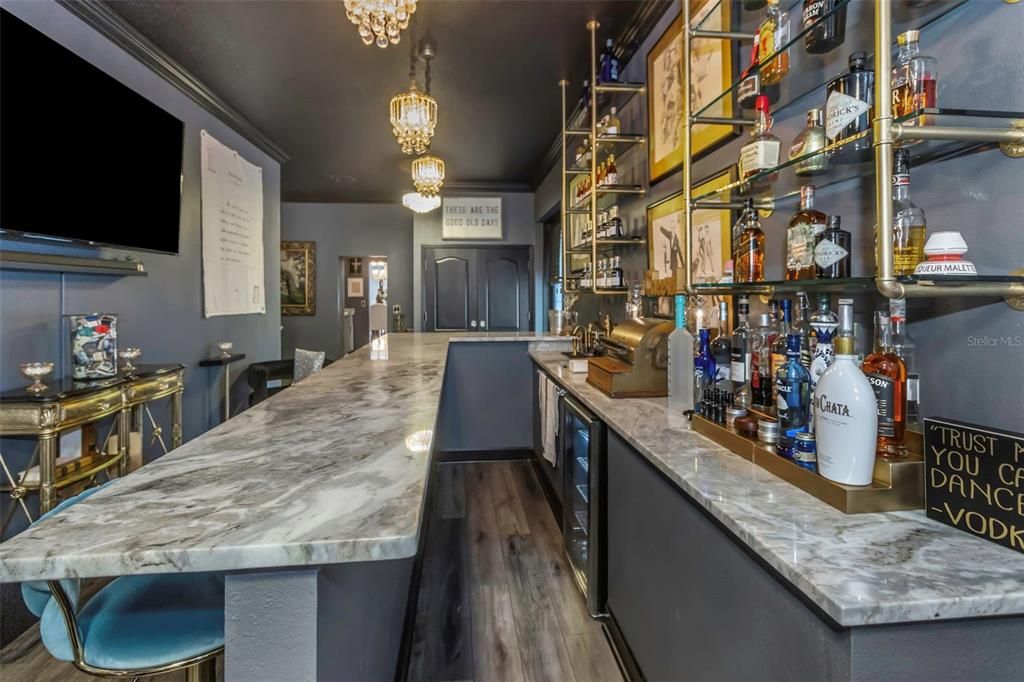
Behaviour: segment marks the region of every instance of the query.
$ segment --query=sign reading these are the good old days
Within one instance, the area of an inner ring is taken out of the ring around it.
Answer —
[[[442,238],[446,240],[502,240],[502,199],[498,197],[485,198],[470,197],[468,198],[443,198],[442,213]]]
[[[1024,435],[943,419],[925,419],[926,514],[931,518],[1020,552],[1024,552]]]

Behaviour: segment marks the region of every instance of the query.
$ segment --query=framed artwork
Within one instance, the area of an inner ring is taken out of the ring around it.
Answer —
[[[731,231],[733,222],[733,211],[728,208],[698,208],[693,211],[691,222],[691,274],[693,283],[721,281],[725,271],[725,265],[731,258]],[[692,196],[698,196],[725,186],[737,179],[737,167],[733,165],[695,183],[692,189]]]
[[[670,282],[668,290],[675,291],[675,271],[684,265],[684,256],[682,239],[685,205],[682,191],[650,205],[647,209],[648,279],[656,283]]]
[[[353,275],[361,275],[363,270],[363,259],[360,257],[353,257],[348,259],[348,274]]]
[[[316,315],[316,243],[312,241],[282,241],[281,246],[281,259],[280,264],[281,274],[280,289],[282,315]]]
[[[347,278],[346,294],[348,298],[362,298],[365,296],[364,289],[364,282],[361,276],[351,276]]]
[[[683,138],[684,128],[682,99],[684,90],[682,54],[682,37],[683,23],[681,15],[666,30],[647,55],[648,110],[650,142],[648,146],[650,183],[655,183],[678,169],[683,163]],[[689,86],[692,112],[709,104],[725,90],[732,81],[737,48],[728,40],[692,40],[691,45],[691,82]],[[730,30],[732,13],[732,0],[696,0],[691,25],[713,30]],[[700,124],[691,129],[691,156],[696,159],[740,133],[737,126]],[[704,114],[710,116],[733,117],[733,97],[729,95],[719,99]]]

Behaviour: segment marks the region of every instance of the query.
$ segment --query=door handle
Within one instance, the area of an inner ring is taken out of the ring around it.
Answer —
[[[475,329],[477,326],[477,321],[475,320],[471,320],[470,323],[470,327]]]
[[[484,320],[480,320],[479,325],[481,329],[487,328],[486,327],[486,321]]]

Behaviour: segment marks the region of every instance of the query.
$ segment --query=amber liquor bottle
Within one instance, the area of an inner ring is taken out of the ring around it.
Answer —
[[[764,280],[764,268],[765,236],[753,205],[753,199],[747,199],[741,222],[734,230],[739,228],[738,241],[734,248],[734,281],[739,282],[758,282]]]
[[[801,200],[800,209],[791,220],[787,232],[785,280],[816,279],[816,268],[814,258],[814,249],[818,235],[825,231],[827,216],[823,213],[814,209],[815,186],[805,184],[801,189]]]
[[[875,332],[874,351],[863,360],[862,369],[873,389],[877,403],[877,443],[876,452],[878,456],[891,458],[906,456],[904,444],[905,426],[905,399],[907,372],[903,360],[895,353],[893,348],[889,313],[878,310],[875,314]]]

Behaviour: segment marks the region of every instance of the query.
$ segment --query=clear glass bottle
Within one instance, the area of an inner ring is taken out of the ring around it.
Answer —
[[[694,362],[694,397],[695,405],[699,406],[704,396],[704,392],[708,390],[713,386],[717,372],[715,360],[712,354],[710,346],[710,329],[701,327],[698,331],[698,350]]]
[[[806,52],[813,54],[821,54],[826,53],[843,44],[845,37],[846,17],[848,0],[804,0],[802,12],[802,25],[805,30],[810,29],[805,35],[804,41]]]
[[[795,175],[802,177],[817,175],[827,172],[829,167],[828,156],[823,150],[826,144],[824,124],[824,111],[818,107],[807,112],[806,127],[794,140],[789,151],[789,160],[801,158],[793,167]]]
[[[780,435],[791,435],[808,430],[811,396],[809,371],[800,363],[800,336],[793,332],[782,338],[785,346],[785,360],[774,373],[776,393],[776,406]]]
[[[894,275],[912,275],[917,265],[925,259],[924,248],[926,237],[926,218],[924,210],[915,205],[909,198],[910,183],[909,150],[902,147],[894,152],[894,169],[892,179],[892,189],[894,205],[893,219],[894,237]]]
[[[803,185],[800,191],[800,209],[790,221],[787,233],[785,276],[786,281],[797,280],[816,279],[816,272],[814,257],[814,249],[818,236],[825,231],[827,216],[823,213],[814,209],[815,186],[811,185]]]
[[[752,406],[767,409],[771,407],[772,387],[771,368],[771,345],[775,335],[773,329],[774,323],[769,314],[765,313],[760,316],[758,326],[753,332],[751,336],[750,396]]]
[[[867,52],[858,51],[849,56],[849,72],[838,76],[828,83],[825,122],[826,139],[828,144],[834,144],[863,133],[867,134],[828,152],[831,160],[841,163],[861,163],[873,159],[873,143],[871,129],[874,112],[874,73],[868,66]]]
[[[850,277],[850,254],[852,239],[850,232],[842,229],[839,215],[829,216],[826,230],[817,237],[814,253],[817,276],[820,279],[827,279],[846,278]]]
[[[792,330],[792,302],[789,298],[781,300],[782,315],[781,326],[779,327],[775,337],[772,342],[770,360],[770,373],[772,377],[775,377],[780,367],[785,363],[786,359],[787,338]],[[773,389],[772,404],[775,404],[775,392]]]
[[[751,407],[750,379],[752,344],[752,331],[748,323],[749,307],[749,299],[742,295],[737,297],[737,322],[731,337],[730,361],[730,378],[734,384],[735,389],[734,394],[736,404],[745,407]]]
[[[620,119],[617,115],[617,107],[612,106],[607,117],[604,133],[608,135],[619,135],[622,131],[622,124]]]
[[[734,282],[758,282],[764,280],[764,266],[765,236],[756,212],[753,208],[753,200],[747,200],[747,205],[741,218],[742,224],[737,245],[733,253],[734,267]]]
[[[906,368],[905,420],[906,426],[920,432],[922,427],[920,408],[920,377],[916,359],[917,347],[910,335],[906,322],[906,299],[890,299],[890,312],[893,352],[903,361]]]
[[[682,295],[675,295],[675,328],[668,337],[668,396],[670,408],[682,411],[692,411],[694,407],[694,338],[685,325],[685,305],[686,297]]]
[[[897,36],[898,52],[891,71],[892,105],[894,118],[904,117],[926,108],[937,108],[937,83],[938,77],[937,60],[933,57],[920,54],[919,43],[920,32],[916,30],[909,30]],[[920,116],[903,121],[903,125],[913,125],[923,122]]]
[[[780,49],[789,42],[789,15],[779,7],[779,0],[768,0],[766,14],[759,27],[758,32],[759,53],[762,61],[759,71],[762,85],[772,85],[780,82],[789,70],[789,48]],[[765,62],[766,57],[769,61]]]
[[[873,389],[877,403],[877,442],[876,451],[878,456],[893,458],[907,455],[904,446],[905,428],[905,415],[906,365],[893,351],[889,314],[885,311],[876,311],[875,316],[875,334],[874,351],[864,358],[861,369],[867,377]]]
[[[757,98],[755,107],[757,114],[756,123],[749,142],[741,148],[738,164],[740,180],[748,182],[751,189],[763,189],[771,186],[779,177],[778,170],[764,175],[764,171],[775,168],[779,165],[781,141],[771,131],[772,122],[767,96],[762,95]]]
[[[809,304],[807,295],[803,292],[797,292],[797,304],[791,329],[791,332],[799,335],[801,343],[800,352],[801,350],[800,360],[805,368],[809,368],[811,361],[811,352],[810,339],[813,334],[813,332],[809,325]]]
[[[728,304],[724,301],[719,301],[719,323],[717,334],[711,344],[711,351],[716,363],[717,374],[716,381],[731,381],[731,337],[728,332]]]

